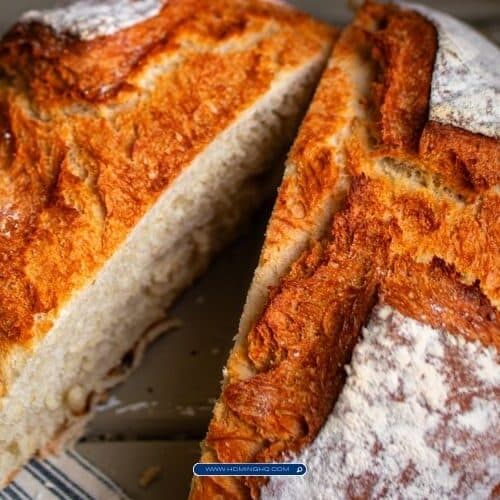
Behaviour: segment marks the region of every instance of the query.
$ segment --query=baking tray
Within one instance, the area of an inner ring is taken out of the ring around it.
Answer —
[[[147,353],[140,368],[123,384],[112,391],[109,401],[99,409],[96,417],[89,426],[84,440],[76,446],[79,451],[120,485],[132,498],[154,500],[185,498],[189,488],[192,466],[199,454],[199,442],[203,437],[210,417],[213,404],[218,395],[223,366],[232,343],[249,284],[258,258],[265,228],[272,204],[268,202],[255,216],[240,238],[219,255],[207,273],[179,299],[169,315],[178,320],[179,326],[156,340]],[[474,24],[495,41],[500,41],[500,6],[498,0],[434,0],[423,2],[462,18]],[[321,19],[339,25],[345,24],[351,17],[345,0],[293,0],[289,2]],[[3,0],[0,7],[0,30],[4,31],[24,10],[54,6],[54,0],[19,0],[12,2]],[[150,467],[159,468],[158,477],[146,487],[140,485],[141,475]]]

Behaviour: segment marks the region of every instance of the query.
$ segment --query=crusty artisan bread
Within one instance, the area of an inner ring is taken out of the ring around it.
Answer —
[[[257,269],[242,316],[239,333],[224,372],[222,391],[201,450],[203,462],[304,461],[310,470],[303,478],[194,477],[191,498],[340,498],[488,498],[498,493],[500,481],[500,358],[500,274],[500,143],[498,49],[462,24],[441,13],[418,6],[382,6],[368,1],[341,35],[290,154]]]
[[[89,411],[93,394],[102,390],[114,368],[156,321],[164,316],[166,306],[206,267],[209,257],[224,244],[268,190],[263,174],[287,147],[326,59],[333,39],[333,30],[288,7],[264,1],[236,0],[115,0],[103,3],[89,0],[51,11],[27,13],[0,42],[0,484],[37,451],[53,450],[59,438]]]

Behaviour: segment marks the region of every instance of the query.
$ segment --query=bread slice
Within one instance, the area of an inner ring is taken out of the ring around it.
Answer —
[[[500,442],[496,432],[500,415],[500,312],[500,222],[500,154],[498,49],[463,24],[437,11],[418,6],[379,5],[369,1],[358,11],[354,22],[342,33],[290,154],[257,269],[247,299],[235,344],[224,371],[223,389],[201,450],[203,462],[243,462],[304,461],[310,471],[302,478],[194,477],[190,498],[363,498],[374,497],[423,498],[490,497],[500,485]]]
[[[159,319],[180,291],[193,281],[270,189],[264,173],[274,165],[292,137],[328,55],[334,31],[291,8],[260,1],[196,0],[146,1],[116,0],[104,3],[83,0],[60,10],[27,13],[0,43],[0,484],[37,451],[52,451],[90,410],[93,396],[117,378],[113,370]]]

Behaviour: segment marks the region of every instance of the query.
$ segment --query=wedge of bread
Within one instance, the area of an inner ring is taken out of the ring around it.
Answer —
[[[491,498],[500,490],[500,356],[500,250],[500,153],[499,50],[472,30],[442,13],[415,5],[380,5],[368,1],[358,12],[353,23],[342,33],[290,154],[257,269],[247,299],[235,344],[224,371],[223,389],[201,450],[203,462],[270,462],[290,460],[304,462],[309,469],[305,477],[194,477],[191,499],[224,498],[329,499],[362,498]]]
[[[52,452],[68,438],[89,412],[95,395],[117,380],[115,368],[163,316],[174,298],[204,269],[213,253],[222,247],[270,189],[264,175],[289,145],[329,53],[334,34],[331,29],[288,7],[264,1],[230,0],[114,0],[106,3],[89,0],[51,11],[29,12],[0,41],[0,484],[36,452]]]

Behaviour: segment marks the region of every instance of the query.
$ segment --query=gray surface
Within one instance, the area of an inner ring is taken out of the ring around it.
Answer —
[[[218,258],[206,276],[179,300],[171,314],[183,321],[183,326],[159,339],[148,353],[141,368],[123,385],[114,391],[112,400],[117,406],[101,412],[90,426],[87,435],[88,441],[79,445],[79,450],[125,489],[133,498],[153,500],[185,498],[188,490],[192,464],[196,460],[199,440],[204,434],[211,410],[213,400],[218,396],[221,371],[235,332],[249,282],[257,260],[263,232],[270,207],[260,212],[252,229]],[[500,40],[500,2],[496,0],[455,1],[451,0],[431,1],[422,2],[474,22],[482,30],[496,40]],[[297,0],[291,2],[321,18],[339,24],[347,22],[351,17],[344,1],[326,0]],[[0,31],[5,29],[26,9],[55,5],[52,0],[18,0],[14,2],[2,0],[0,15]],[[138,483],[141,473],[150,466],[161,466],[161,475],[147,488],[141,488]]]

